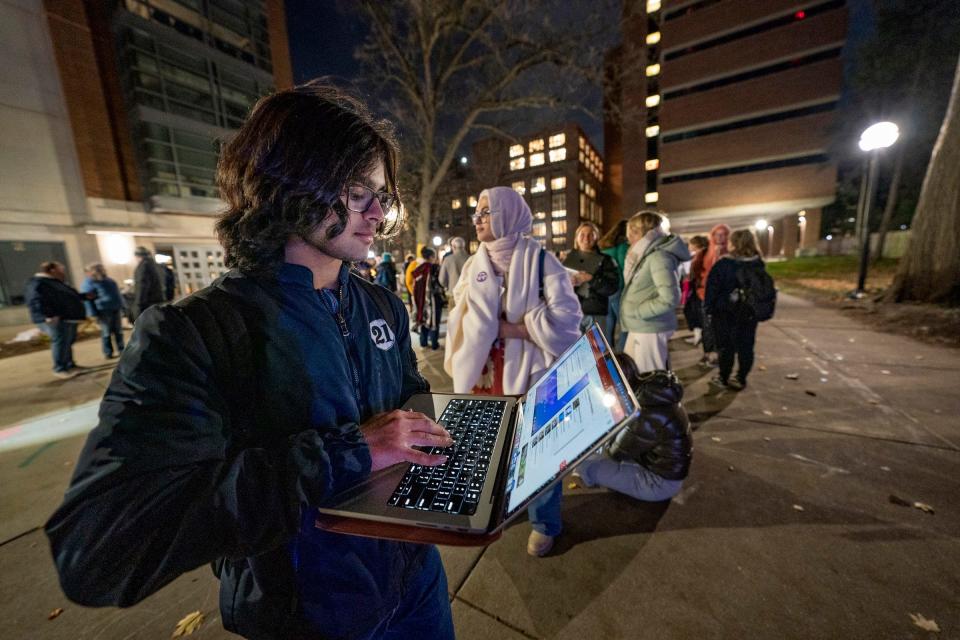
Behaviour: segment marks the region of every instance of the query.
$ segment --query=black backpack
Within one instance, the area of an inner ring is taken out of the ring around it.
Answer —
[[[736,274],[738,286],[739,300],[742,306],[753,319],[760,322],[768,320],[774,316],[777,294],[773,279],[760,264],[759,266],[747,265],[741,265]]]

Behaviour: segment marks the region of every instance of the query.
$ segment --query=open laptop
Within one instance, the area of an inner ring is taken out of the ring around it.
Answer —
[[[422,412],[447,428],[455,442],[452,447],[425,449],[432,453],[449,455],[447,462],[434,468],[406,463],[373,474],[364,482],[334,498],[332,507],[319,509],[322,514],[476,534],[492,534],[525,509],[529,502],[559,481],[566,472],[606,442],[639,413],[638,404],[596,322],[572,346],[568,348],[521,398],[456,394],[417,394],[403,407]]]

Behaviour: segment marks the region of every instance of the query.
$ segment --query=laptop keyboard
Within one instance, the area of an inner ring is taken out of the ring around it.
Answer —
[[[412,464],[389,500],[390,505],[405,508],[465,515],[476,513],[506,403],[502,400],[454,399],[449,402],[438,421],[450,434],[455,443],[449,447],[422,448],[426,453],[447,455],[448,459],[444,464],[434,467]]]

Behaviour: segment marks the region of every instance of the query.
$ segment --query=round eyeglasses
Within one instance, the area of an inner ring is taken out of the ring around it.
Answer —
[[[473,224],[477,225],[483,223],[490,216],[491,212],[489,208],[484,208],[470,216]]]
[[[346,186],[343,196],[344,204],[348,210],[357,213],[366,213],[372,205],[374,200],[378,201],[381,209],[385,214],[393,208],[398,201],[398,197],[395,194],[383,191],[378,192],[367,186],[357,183],[351,183]]]

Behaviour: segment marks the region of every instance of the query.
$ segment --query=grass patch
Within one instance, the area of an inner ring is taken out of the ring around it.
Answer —
[[[782,261],[767,263],[767,269],[779,287],[830,299],[839,299],[856,287],[859,270],[859,256],[818,256],[816,257],[800,257]],[[867,289],[868,294],[879,294],[891,284],[898,265],[898,259],[883,259],[868,266]]]

